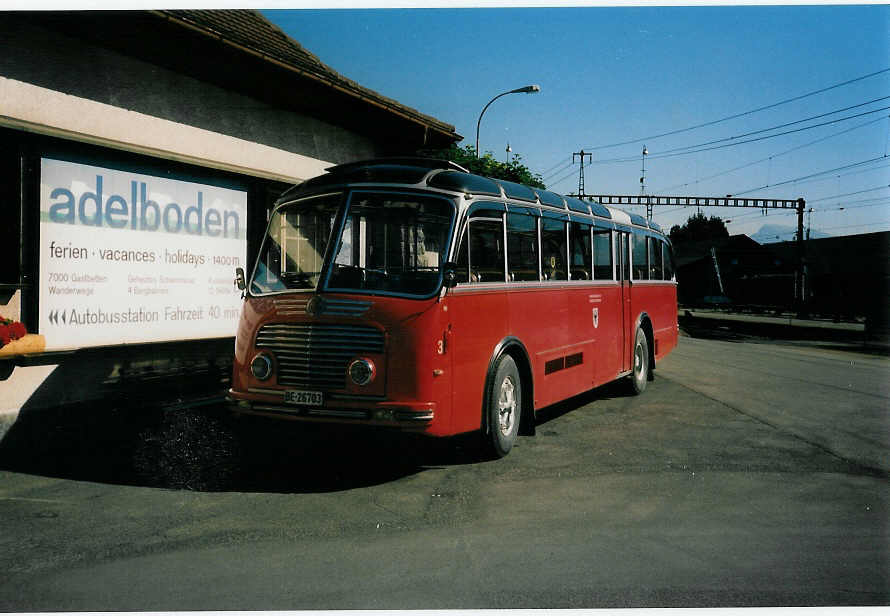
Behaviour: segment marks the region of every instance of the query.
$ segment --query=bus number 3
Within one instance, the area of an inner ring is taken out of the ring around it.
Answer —
[[[449,324],[448,330],[444,331],[442,337],[436,341],[437,351],[437,355],[444,355],[447,349],[447,341],[449,333],[451,327]]]

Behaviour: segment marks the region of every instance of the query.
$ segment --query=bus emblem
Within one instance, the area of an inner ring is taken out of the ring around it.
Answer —
[[[322,297],[316,295],[312,297],[309,301],[306,306],[306,311],[307,315],[312,316],[318,316],[324,312],[325,308],[325,303]]]
[[[599,321],[598,307],[594,307],[592,311],[593,317],[593,324],[594,328],[598,328],[598,319]]]

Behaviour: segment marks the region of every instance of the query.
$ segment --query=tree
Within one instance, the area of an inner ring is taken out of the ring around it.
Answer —
[[[487,152],[481,157],[476,156],[475,147],[470,145],[460,147],[453,145],[446,150],[426,151],[424,155],[447,160],[454,162],[469,170],[471,173],[497,179],[502,179],[544,189],[546,188],[540,175],[534,173],[521,163],[521,156],[513,156],[510,162],[501,162],[496,160],[491,152]]]
[[[729,233],[722,219],[715,216],[708,218],[699,212],[690,217],[684,225],[674,225],[670,231],[670,236],[672,243],[677,244],[690,243],[699,241],[729,238]]]

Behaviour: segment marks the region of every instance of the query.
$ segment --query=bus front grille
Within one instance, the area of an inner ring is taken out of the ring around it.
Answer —
[[[271,351],[277,359],[279,384],[310,389],[341,389],[345,387],[346,371],[349,360],[359,355],[384,353],[384,333],[371,326],[317,324],[269,324],[261,327],[256,339],[256,346]]]

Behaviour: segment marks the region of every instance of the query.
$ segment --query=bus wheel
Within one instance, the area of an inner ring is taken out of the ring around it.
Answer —
[[[508,355],[503,355],[498,361],[487,405],[488,433],[487,438],[488,451],[496,458],[504,457],[512,448],[517,438],[520,423],[521,407],[521,384],[519,372],[513,358]]]
[[[631,393],[635,395],[641,394],[645,390],[650,372],[648,342],[644,331],[641,328],[636,331],[633,354],[633,370],[630,376]]]

